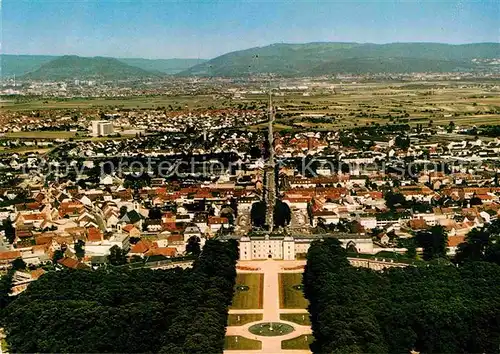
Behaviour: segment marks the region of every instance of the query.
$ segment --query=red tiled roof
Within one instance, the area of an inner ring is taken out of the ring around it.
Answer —
[[[102,232],[98,229],[94,227],[92,227],[87,229],[87,239],[90,241],[99,242],[97,241],[102,241],[103,237],[103,236]]]
[[[183,235],[171,235],[167,237],[167,239],[169,244],[172,243],[177,243],[181,242],[182,243],[184,242],[184,238]]]
[[[490,195],[486,194],[479,194],[475,196],[479,198],[482,200],[492,200],[496,199],[496,198]]]
[[[135,226],[131,224],[128,224],[122,227],[122,229],[123,231],[130,232]]]
[[[464,242],[465,238],[465,236],[449,236],[448,239],[448,247],[455,247],[459,245],[459,244]]]
[[[0,252],[0,260],[6,261],[13,260],[19,257],[21,257],[21,255],[20,251],[2,251],[4,252]]]
[[[22,218],[26,221],[40,220],[44,220],[46,216],[44,215],[46,214],[39,213],[36,213],[32,214],[22,215]]]
[[[168,257],[172,257],[176,256],[177,252],[177,249],[174,247],[161,247],[157,248],[154,248],[148,251],[146,254],[148,256],[160,255]]]
[[[83,210],[84,206],[81,202],[77,201],[74,201],[70,202],[63,202],[59,207],[59,215],[62,217],[66,215],[67,214],[76,214]]]
[[[30,230],[16,229],[15,236],[21,238],[29,238],[33,236],[33,234]]]
[[[41,234],[34,238],[37,245],[44,245],[50,243],[54,235],[52,234]]]
[[[292,203],[306,203],[310,201],[311,199],[311,197],[292,197],[286,196],[288,197],[283,198],[283,200],[287,200]]]
[[[410,228],[418,230],[421,229],[426,229],[428,226],[425,220],[423,219],[413,219],[409,221],[409,224]]]
[[[32,279],[37,279],[45,273],[45,271],[43,269],[39,268],[30,272]]]
[[[144,254],[145,253],[152,247],[152,243],[149,241],[145,240],[141,240],[134,245],[133,245],[131,249],[130,248],[130,253]]]
[[[339,216],[333,211],[323,210],[319,210],[317,211],[313,211],[313,216],[321,217],[322,216]]]
[[[224,224],[228,223],[228,219],[224,217],[220,217],[210,216],[208,218],[208,224]]]
[[[17,204],[15,205],[16,209],[21,210],[39,210],[41,206],[41,204],[37,202],[33,202],[29,203],[23,203]]]
[[[82,268],[84,265],[77,260],[72,258],[66,257],[65,257],[59,260],[58,259],[58,263],[68,268],[75,269]]]

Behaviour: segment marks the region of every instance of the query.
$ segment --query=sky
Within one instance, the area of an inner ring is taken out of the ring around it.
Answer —
[[[478,42],[500,42],[500,1],[468,0],[464,1],[446,0],[395,1],[281,0],[202,0],[159,1],[153,0],[1,0],[1,26],[0,30],[1,52],[9,54],[35,54],[157,58],[212,58],[228,52],[276,43],[294,43],[335,41],[383,43],[398,42],[438,42],[455,44]]]

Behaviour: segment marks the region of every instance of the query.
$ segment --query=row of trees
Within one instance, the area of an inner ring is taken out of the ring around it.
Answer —
[[[117,269],[111,268],[94,271],[78,271],[64,270],[45,274],[9,305],[2,317],[2,324],[5,328],[10,349],[14,352],[126,352],[196,353],[222,352],[229,305],[233,296],[236,274],[235,264],[238,257],[237,243],[211,240],[206,243],[204,250],[191,269],[150,270],[146,269],[131,270],[126,268]]]
[[[322,241],[314,241],[309,250],[304,277],[304,293],[310,304],[309,309],[315,341],[311,345],[312,351],[318,353],[408,353],[412,350],[427,353],[497,353],[500,340],[500,323],[498,315],[500,311],[500,265],[483,262],[465,262],[459,267],[451,265],[427,265],[420,267],[392,268],[382,272],[350,266],[346,258],[346,252],[335,238]]]

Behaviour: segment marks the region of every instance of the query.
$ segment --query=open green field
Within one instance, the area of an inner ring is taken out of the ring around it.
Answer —
[[[258,350],[262,349],[262,343],[259,341],[250,339],[240,336],[225,336],[224,350]]]
[[[291,349],[300,350],[309,350],[309,345],[313,342],[314,338],[312,335],[301,335],[301,336],[287,340],[282,341],[281,345],[281,349],[286,350],[293,350]]]
[[[0,102],[0,108],[13,111],[34,110],[71,109],[90,109],[108,107],[112,108],[143,109],[150,109],[160,107],[167,107],[171,105],[175,108],[187,108],[191,109],[204,108],[212,105],[217,106],[221,106],[223,100],[216,100],[210,95],[199,95],[197,96],[148,96],[105,98],[44,99],[40,99],[6,100]]]
[[[25,139],[29,140],[38,139],[50,140],[61,139],[70,139],[72,138],[76,141],[99,141],[118,140],[122,140],[131,138],[135,137],[135,134],[121,134],[121,136],[105,136],[101,137],[81,136],[77,136],[75,133],[77,132],[61,131],[24,131],[20,132],[9,132],[4,134],[1,138],[10,139]],[[20,153],[24,150],[42,150],[35,147],[21,147],[14,149],[19,149]]]
[[[66,139],[74,137],[76,132],[64,131],[23,131],[19,132],[9,132],[4,135],[7,138],[15,138],[36,139]]]
[[[263,306],[263,274],[259,273],[242,273],[238,274],[237,273],[235,294],[232,301],[231,309],[261,309]],[[242,287],[246,289],[239,289]]]
[[[241,326],[245,324],[253,322],[260,321],[264,318],[262,314],[229,314],[228,317],[228,326]]]
[[[280,319],[286,321],[297,323],[297,324],[306,326],[311,325],[310,319],[309,317],[309,313],[299,314],[288,314],[284,313],[286,314],[280,314]]]
[[[43,154],[51,150],[50,148],[46,148],[28,147],[22,147],[10,148],[0,147],[0,154],[12,154],[16,153],[17,154],[21,154],[34,153]]]
[[[279,273],[280,295],[280,308],[297,309],[306,309],[308,305],[308,301],[304,297],[302,289],[296,289],[302,286],[302,273]]]
[[[276,106],[280,108],[276,116],[275,129],[296,129],[333,130],[374,124],[405,123],[412,125],[446,125],[452,120],[456,125],[465,126],[488,124],[500,124],[500,92],[491,85],[482,85],[477,82],[440,82],[398,83],[360,83],[334,84],[335,92],[328,93],[314,92],[309,96],[293,93],[287,93],[274,99]],[[251,127],[256,130],[265,126],[260,124]],[[263,98],[252,97],[263,104]]]

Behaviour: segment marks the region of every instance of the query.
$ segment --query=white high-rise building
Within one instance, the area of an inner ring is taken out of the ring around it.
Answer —
[[[105,136],[113,134],[114,131],[112,122],[103,120],[99,121],[92,121],[92,136],[96,137],[99,136]]]

